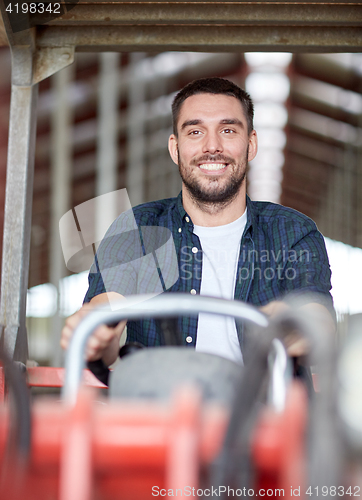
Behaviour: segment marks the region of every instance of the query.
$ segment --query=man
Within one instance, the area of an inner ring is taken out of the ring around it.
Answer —
[[[288,306],[282,300],[288,293],[299,294],[313,293],[315,298],[303,307],[320,311],[333,328],[333,305],[330,293],[330,271],[323,238],[312,220],[294,210],[271,203],[253,202],[247,197],[245,176],[248,162],[257,154],[257,137],[253,125],[253,105],[249,95],[234,84],[221,78],[205,78],[190,83],[177,94],[172,105],[174,131],[169,140],[169,151],[172,159],[179,169],[182,180],[182,190],[178,198],[157,201],[135,207],[133,213],[138,226],[163,226],[171,230],[175,244],[179,268],[179,279],[166,291],[218,296],[242,300],[258,306],[265,314],[274,315]],[[200,314],[199,318],[179,318],[178,327],[184,345],[193,346],[199,351],[213,352],[242,363],[242,335],[234,320]],[[94,268],[89,277],[90,285],[82,309],[68,319],[62,333],[61,345],[66,348],[73,331],[80,320],[95,305],[121,298],[124,294],[114,279],[111,287],[105,288],[101,274]],[[114,327],[99,327],[89,341],[86,354],[88,361],[102,360],[107,366],[115,361],[119,350],[119,340],[126,323],[122,322]],[[127,323],[127,341],[137,341],[147,346],[161,345],[163,338],[159,326],[154,319]],[[305,348],[295,343],[291,348],[291,355],[303,354]],[[103,243],[99,250],[107,252],[107,243]],[[111,226],[117,227],[117,221]]]

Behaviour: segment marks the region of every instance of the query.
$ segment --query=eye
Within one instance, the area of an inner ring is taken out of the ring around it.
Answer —
[[[199,130],[192,130],[187,134],[190,135],[200,135],[201,133],[201,131]]]
[[[222,133],[227,134],[231,134],[235,132],[233,129],[227,128],[228,129],[224,129],[223,128]]]

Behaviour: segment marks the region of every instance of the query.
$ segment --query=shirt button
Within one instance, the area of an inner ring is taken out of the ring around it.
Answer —
[[[197,247],[193,247],[192,249],[192,253],[196,254],[198,252],[198,248]]]
[[[192,342],[192,338],[193,337],[190,336],[186,337],[186,341],[187,343],[191,343]]]
[[[190,222],[190,220],[188,216],[185,217],[186,222]]]
[[[193,295],[197,295],[195,294],[197,293],[195,289],[191,289],[190,293]]]
[[[180,228],[178,228],[178,232],[181,233],[182,229]]]

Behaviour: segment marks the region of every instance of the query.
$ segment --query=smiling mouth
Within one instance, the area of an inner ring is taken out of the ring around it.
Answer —
[[[224,163],[207,163],[205,164],[201,164],[200,163],[199,168],[203,170],[214,171],[222,170],[223,168],[227,167],[228,164]]]

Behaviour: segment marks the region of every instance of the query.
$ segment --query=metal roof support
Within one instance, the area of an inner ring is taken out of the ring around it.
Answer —
[[[32,201],[34,157],[35,143],[37,86],[28,85],[20,86],[13,84],[11,96],[9,139],[5,207],[1,296],[0,322],[4,332],[4,342],[7,353],[11,356],[24,362],[27,358],[27,341],[25,324],[26,306],[26,294],[28,282]],[[23,55],[22,59],[26,65],[32,55],[30,51],[28,56]],[[18,62],[13,63],[14,68],[22,64]]]
[[[52,77],[55,104],[52,114],[51,134],[52,138],[51,171],[51,200],[50,257],[49,273],[51,282],[58,290],[57,310],[51,319],[51,349],[50,358],[53,366],[61,366],[62,356],[62,350],[60,346],[60,335],[64,322],[60,314],[63,307],[64,294],[62,294],[61,279],[65,277],[67,273],[61,246],[59,230],[59,220],[70,208],[71,200],[72,160],[73,149],[71,125],[73,121],[72,110],[69,95],[70,85],[73,79],[73,67],[67,67]]]
[[[125,25],[121,26],[108,25],[83,25],[73,26],[65,25],[57,26],[39,26],[37,30],[37,43],[39,47],[58,47],[66,41],[69,45],[77,47],[77,51],[92,52],[112,51],[129,52],[133,51],[148,52],[175,51],[228,52],[272,51],[313,53],[338,52],[360,52],[362,43],[362,27],[338,25],[338,27],[322,26],[268,26],[202,25],[157,25],[153,26],[141,25],[137,26]]]
[[[141,53],[131,54],[131,75],[129,80],[128,99],[128,116],[127,139],[128,148],[127,155],[126,186],[133,207],[145,201],[145,194],[144,190],[145,184],[145,156],[146,152],[145,133],[144,129],[145,123],[143,117],[145,109],[145,97],[146,85],[142,74],[138,73],[142,70],[142,65],[138,63],[144,58],[144,54]]]
[[[118,81],[120,77],[119,60],[120,62],[120,54],[116,53],[102,53],[100,56],[100,67],[98,101],[98,113],[99,119],[97,133],[97,151],[96,174],[96,202],[100,204],[96,210],[96,237],[99,242],[99,235],[103,235],[104,220],[113,221],[117,216],[116,198],[109,198],[109,200],[105,205],[103,200],[98,198],[102,195],[116,191],[118,187],[118,108],[119,94]]]
[[[47,25],[78,26],[84,23],[90,24],[94,23],[106,25],[190,25],[194,24],[221,25],[256,25],[273,26],[277,25],[302,26],[336,26],[334,25],[354,26],[362,21],[362,11],[359,7],[358,2],[351,0],[344,4],[340,2],[319,0],[293,0],[281,1],[259,0],[183,0],[179,1],[159,0],[153,1],[145,0],[120,0],[116,1],[104,0],[95,2],[91,0],[79,2],[75,0],[67,0],[67,13],[50,21]],[[33,18],[36,24],[41,24],[42,14],[35,14]]]
[[[28,355],[28,349],[26,329],[26,301],[28,281],[31,225],[36,127],[36,108],[38,89],[37,83],[59,69],[73,62],[74,52],[68,49],[35,50],[35,31],[30,29],[13,34],[3,0],[0,0],[0,8],[3,18],[12,55],[12,80],[7,170],[2,266],[1,287],[0,322],[4,345],[9,357],[26,363]]]

